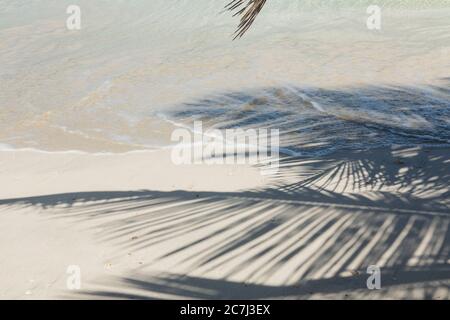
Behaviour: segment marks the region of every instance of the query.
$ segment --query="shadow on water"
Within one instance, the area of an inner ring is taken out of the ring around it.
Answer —
[[[301,88],[290,86],[221,93],[178,106],[171,114],[173,120],[189,125],[198,120],[202,120],[204,128],[226,129],[231,128],[263,128],[280,130],[280,146],[296,155],[309,156],[321,155],[344,149],[358,150],[393,145],[450,144],[450,99],[449,82],[444,79],[441,85],[422,87],[372,86],[339,90],[312,88]]]
[[[450,272],[450,210],[449,206],[450,156],[446,150],[417,147],[388,147],[373,151],[353,151],[337,152],[325,157],[311,157],[287,156],[281,160],[279,172],[266,188],[236,192],[197,192],[180,190],[169,192],[147,190],[122,192],[86,192],[0,200],[2,212],[18,207],[40,207],[45,214],[91,222],[103,229],[98,239],[114,244],[124,252],[150,251],[155,256],[134,274],[121,278],[98,279],[97,288],[82,293],[74,297],[117,298],[201,298],[214,299],[303,298],[332,295],[336,297],[371,298],[375,297],[420,298],[449,298]],[[225,109],[214,116],[207,115],[218,126],[224,123],[253,126],[251,113],[233,117]],[[382,290],[370,291],[366,288],[366,267],[376,265],[382,269]],[[441,121],[448,120],[448,106],[439,95],[421,105],[433,102],[441,114]],[[146,273],[144,269],[167,264],[169,272],[158,274]],[[192,119],[193,105],[180,116]],[[289,114],[280,118],[274,117],[275,125],[290,118]],[[324,144],[332,144],[333,138],[323,137]],[[294,128],[299,119],[293,119],[290,124]],[[416,91],[416,96],[425,97]],[[328,128],[322,134],[329,134]]]

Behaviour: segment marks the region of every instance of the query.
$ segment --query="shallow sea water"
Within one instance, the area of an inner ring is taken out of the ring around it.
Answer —
[[[270,1],[250,31],[241,40],[231,41],[237,20],[223,10],[224,0],[137,0],[129,1],[109,0],[2,0],[0,4],[0,142],[1,148],[31,148],[50,151],[122,152],[163,147],[174,143],[169,139],[176,126],[192,126],[194,120],[204,120],[204,126],[219,128],[279,128],[282,147],[292,153],[312,156],[342,149],[370,148],[386,145],[447,145],[450,141],[450,1],[380,1],[382,17],[380,30],[369,30],[366,25],[368,1]],[[81,30],[66,30],[66,9],[72,3],[81,7]]]

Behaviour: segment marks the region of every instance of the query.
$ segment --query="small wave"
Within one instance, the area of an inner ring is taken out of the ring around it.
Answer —
[[[232,128],[253,129],[263,128],[280,130],[280,151],[290,155],[313,156],[328,154],[343,149],[367,149],[393,145],[411,146],[416,145],[450,145],[450,98],[432,92],[419,87],[378,87],[377,86],[338,90],[330,90],[309,88],[305,89],[292,87],[270,88],[240,92],[232,92],[221,95],[216,95],[200,100],[191,102],[181,107],[171,115],[171,120],[182,126],[192,125],[194,121],[202,121],[211,128],[224,129]]]
[[[7,151],[15,149],[10,145],[2,143],[0,143],[0,151]]]

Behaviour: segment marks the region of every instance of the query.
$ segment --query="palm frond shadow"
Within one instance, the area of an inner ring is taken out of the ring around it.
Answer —
[[[448,203],[448,199],[450,178],[447,166],[448,157],[445,150],[434,149],[432,157],[429,149],[417,147],[393,149],[389,148],[379,149],[376,153],[363,151],[341,153],[329,156],[323,161],[290,157],[281,161],[281,170],[277,173],[278,187],[282,190],[289,193],[304,187],[341,193],[362,191],[367,192],[374,192],[388,189],[404,195],[437,200]],[[295,181],[290,184],[286,181]]]
[[[287,156],[280,161],[280,169],[270,185],[264,188],[239,192],[196,192],[179,190],[170,192],[148,190],[119,192],[85,192],[0,200],[0,211],[8,211],[18,207],[39,207],[52,217],[89,221],[94,230],[101,229],[97,236],[100,240],[116,245],[118,256],[131,252],[151,252],[152,258],[127,277],[97,283],[98,289],[86,291],[80,295],[101,298],[156,298],[160,297],[211,298],[274,298],[307,297],[312,293],[320,295],[352,293],[355,298],[373,297],[391,292],[394,297],[412,298],[449,297],[450,221],[449,198],[450,156],[445,149],[430,152],[425,148],[386,148],[377,152],[349,151],[324,157],[307,158],[298,156]],[[383,277],[383,289],[378,293],[368,292],[364,275],[368,265],[381,266]],[[217,126],[227,127],[239,117],[219,116],[214,118]],[[178,116],[200,115],[191,109]],[[166,271],[156,275],[147,273],[149,269]],[[249,126],[262,124],[258,115],[256,122],[248,122]]]
[[[302,88],[291,86],[260,88],[242,91],[222,92],[176,106],[170,115],[175,121],[190,125],[195,121],[202,121],[204,130],[211,128],[223,130],[236,128],[243,129],[278,129],[280,133],[280,148],[285,154],[305,157],[329,154],[339,150],[366,150],[371,148],[395,145],[441,145],[450,143],[450,128],[447,123],[450,116],[450,101],[449,82],[442,79],[442,84],[424,87],[394,86],[368,86],[336,90],[317,88]]]
[[[108,277],[108,285],[100,282],[97,290],[83,293],[78,297],[101,299],[133,299],[137,300],[150,299],[211,299],[216,300],[223,299],[227,300],[268,299],[305,299],[326,298],[330,297],[344,299],[355,299],[375,298],[382,299],[388,297],[392,297],[408,299],[414,298],[431,299],[445,299],[449,297],[445,287],[449,285],[450,268],[446,265],[433,267],[432,271],[428,268],[419,268],[407,271],[383,270],[384,287],[381,291],[370,291],[365,287],[368,274],[357,274],[350,278],[340,277],[317,279],[300,282],[294,285],[269,285],[249,283],[218,279],[163,273],[155,276],[142,274],[138,274],[131,277]],[[395,292],[396,287],[401,287],[401,295]],[[123,290],[111,290],[111,288],[123,288]],[[393,294],[389,295],[392,290]]]
[[[20,199],[0,200],[0,208],[6,209],[18,206],[38,206],[56,217],[73,218],[82,222],[95,220],[102,231],[98,236],[100,240],[117,245],[120,253],[152,250],[155,258],[141,267],[156,267],[161,263],[170,266],[174,274],[152,276],[138,275],[134,278],[118,280],[124,287],[110,287],[102,291],[84,293],[88,295],[108,296],[112,298],[125,297],[128,291],[148,289],[142,296],[148,298],[167,295],[195,298],[223,298],[236,297],[256,298],[302,296],[312,292],[319,294],[339,294],[350,290],[360,297],[366,296],[363,278],[348,277],[348,272],[363,273],[368,265],[379,265],[389,278],[384,283],[384,287],[403,285],[420,287],[426,295],[442,291],[442,282],[450,280],[448,267],[450,235],[449,228],[450,212],[446,203],[432,197],[424,204],[412,193],[387,193],[383,192],[349,193],[308,187],[313,183],[306,178],[307,183],[242,192],[135,191],[129,192],[95,192],[53,195]],[[428,158],[432,165],[448,169],[448,156]],[[431,179],[438,186],[446,182]],[[243,286],[235,292],[228,291],[235,287]],[[182,288],[200,286],[190,291]],[[302,168],[296,164],[288,170]],[[440,178],[449,176],[443,171]],[[422,151],[420,156],[426,157],[427,153]],[[379,162],[374,168],[383,168]],[[130,298],[139,298],[130,293]],[[376,181],[368,177],[367,182]]]

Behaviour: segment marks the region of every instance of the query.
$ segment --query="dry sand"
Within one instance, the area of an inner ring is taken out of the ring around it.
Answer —
[[[321,298],[411,298],[448,299],[450,283],[450,201],[449,197],[450,159],[449,149],[402,148],[342,153],[316,159],[284,159],[278,176],[262,177],[258,169],[250,166],[176,166],[170,164],[170,150],[109,155],[74,153],[49,153],[30,151],[0,151],[0,298],[26,299],[175,298],[211,299],[234,298],[316,299]],[[366,269],[370,264],[381,267],[381,290],[368,290]],[[70,264],[81,267],[81,290],[69,290],[66,284]]]

